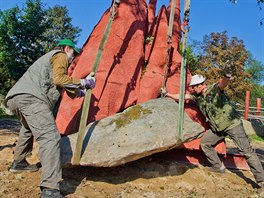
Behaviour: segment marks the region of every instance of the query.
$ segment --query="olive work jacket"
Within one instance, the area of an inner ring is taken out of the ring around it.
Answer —
[[[236,111],[234,107],[230,102],[223,90],[222,91],[219,87],[217,82],[215,84],[208,86],[205,92],[205,93],[198,95],[196,94],[192,95],[193,99],[194,100],[205,117],[206,118],[206,122],[208,122],[211,127],[213,131],[224,131],[232,128],[240,124],[240,117],[239,112]]]
[[[39,99],[47,103],[50,107],[50,109],[53,109],[56,103],[60,97],[61,91],[63,87],[62,83],[56,82],[56,85],[54,82],[54,77],[53,73],[57,73],[56,71],[63,66],[65,71],[61,71],[61,76],[65,76],[63,80],[67,83],[75,83],[77,87],[80,83],[80,79],[73,79],[66,74],[67,69],[69,65],[68,60],[66,53],[59,50],[52,50],[41,57],[32,64],[24,74],[9,91],[6,96],[5,101],[17,95],[24,94],[28,94],[34,96]],[[52,59],[55,55],[59,55],[59,60],[65,60],[63,61],[59,61],[58,65],[54,70],[52,63]],[[70,78],[66,81],[65,78]]]

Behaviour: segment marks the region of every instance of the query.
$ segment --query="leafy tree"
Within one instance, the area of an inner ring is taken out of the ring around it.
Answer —
[[[246,63],[245,67],[247,72],[251,74],[252,78],[253,87],[250,91],[250,106],[256,106],[256,99],[259,98],[263,98],[262,101],[262,106],[264,106],[264,86],[262,86],[260,85],[264,78],[264,66],[261,62],[254,59],[251,53],[249,53],[249,58]]]
[[[197,57],[196,57],[194,52],[193,51],[194,47],[193,49],[192,46],[188,45],[186,49],[186,56],[188,64],[187,63],[188,67],[188,68],[191,73],[195,71],[197,69],[198,61]],[[179,47],[179,51],[182,56],[182,43],[180,43]]]
[[[49,26],[45,21],[45,10],[43,10],[43,5],[40,0],[28,0],[26,3],[26,7],[23,8],[19,19],[20,25],[18,34],[15,35],[14,43],[17,47],[17,52],[16,57],[18,60],[16,68],[19,67],[21,68],[21,72],[16,75],[16,80],[21,76],[32,63],[45,53],[43,49],[42,42],[46,38],[42,35]]]
[[[251,81],[252,76],[245,69],[245,65],[249,55],[244,45],[243,41],[235,37],[228,38],[226,31],[221,33],[211,33],[208,37],[208,35],[205,36],[201,45],[202,54],[198,54],[198,63],[196,69],[195,74],[201,74],[205,76],[208,80],[207,81],[208,84],[212,84],[223,75],[224,70],[227,66],[231,67],[233,75],[233,79],[228,88],[227,87],[227,92],[231,99],[237,102],[244,103],[245,92],[253,87],[253,83]]]
[[[20,11],[18,7],[16,7],[11,9],[4,12],[0,12],[0,72],[1,70],[0,77],[1,93],[5,93],[7,89],[12,86],[12,83],[17,76],[20,71],[19,58],[17,58],[17,55],[19,55],[17,44],[17,35],[19,35],[21,31],[21,22],[18,20],[20,16]]]
[[[247,61],[246,62],[246,63],[245,67],[247,72],[251,74],[253,83],[255,84],[259,84],[263,81],[264,77],[264,65],[259,61],[253,58],[252,54],[249,51],[249,57]]]
[[[255,84],[253,88],[250,91],[250,106],[255,107],[256,107],[256,104],[257,98],[261,98],[261,106],[263,109],[264,103],[264,87],[263,85]]]
[[[55,47],[56,43],[60,40],[64,38],[69,38],[73,40],[74,42],[79,36],[80,31],[81,33],[81,29],[79,27],[75,27],[71,25],[71,23],[72,19],[69,17],[67,8],[62,6],[57,5],[52,8],[49,7],[46,14],[46,19],[47,21],[50,26],[45,32],[45,36],[46,40],[43,45],[46,52],[49,51]]]
[[[58,40],[62,38],[69,38],[74,41],[78,37],[81,30],[77,27],[73,27],[71,23],[71,19],[68,15],[67,7],[54,6],[56,7],[46,9],[41,0],[27,0],[25,6],[20,10],[18,6],[5,11],[0,11],[0,85],[1,87],[0,94],[5,95],[7,92],[23,74],[31,64],[41,56],[53,48]]]
[[[47,26],[44,22],[44,13],[40,0],[28,0],[26,3],[26,7],[21,10],[17,7],[10,9],[6,11],[0,12],[0,40],[1,52],[0,59],[1,75],[0,82],[2,87],[5,87],[1,91],[1,93],[5,93],[13,84],[17,80],[21,77],[21,76],[32,63],[34,61],[44,52],[42,47],[40,41],[44,39],[43,34]]]

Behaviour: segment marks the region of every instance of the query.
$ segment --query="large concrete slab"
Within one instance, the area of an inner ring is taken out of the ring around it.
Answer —
[[[119,166],[128,162],[136,160],[149,155],[176,147],[184,143],[200,137],[204,131],[204,128],[199,124],[191,120],[191,119],[185,112],[184,119],[184,129],[181,138],[177,130],[178,104],[174,100],[167,98],[160,98],[158,99],[154,99],[144,103],[127,108],[125,111],[92,123],[87,126],[87,130],[83,144],[83,148],[80,165],[84,166],[107,167]],[[71,164],[72,157],[75,148],[77,137],[77,133],[63,137],[61,140],[61,156],[63,165]]]

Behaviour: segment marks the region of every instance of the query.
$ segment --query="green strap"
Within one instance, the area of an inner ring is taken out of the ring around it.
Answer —
[[[84,136],[86,131],[85,130],[87,125],[87,121],[89,113],[90,102],[92,93],[92,89],[88,89],[86,92],[83,103],[80,123],[77,140],[75,148],[73,157],[72,162],[73,165],[79,165],[80,160],[82,152],[83,142]],[[110,12],[109,20],[102,38],[100,43],[96,58],[93,65],[92,70],[94,74],[95,75],[97,71],[99,63],[101,59],[105,44],[106,44],[112,24],[113,20],[117,13],[116,8],[120,1],[114,0],[111,7]]]
[[[163,89],[167,88],[166,87],[167,75],[168,67],[170,59],[171,53],[172,36],[173,23],[174,21],[174,16],[176,0],[172,0],[170,15],[169,22],[168,32],[167,39],[167,43],[168,47],[167,48],[167,52],[166,61],[164,67],[164,76],[162,86]],[[164,97],[163,94],[162,97]]]
[[[184,34],[182,52],[183,52],[182,57],[181,65],[180,82],[180,87],[179,106],[179,110],[178,117],[179,115],[178,122],[178,133],[179,139],[182,139],[183,126],[184,116],[184,109],[185,91],[186,73],[186,69],[187,53],[186,46],[187,38],[189,30],[189,26],[187,29],[184,29],[184,26],[188,25],[189,20],[190,6],[190,0],[186,0],[185,2],[184,11],[184,22],[182,26],[182,30]]]

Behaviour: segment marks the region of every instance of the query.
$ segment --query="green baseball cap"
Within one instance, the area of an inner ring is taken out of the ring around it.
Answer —
[[[73,40],[67,39],[62,39],[64,40],[60,40],[57,45],[58,46],[68,46],[72,47],[77,54],[79,54],[79,50],[75,47],[75,44],[71,41]]]

